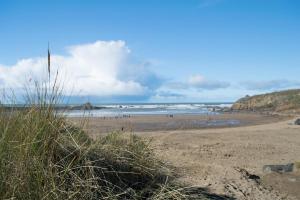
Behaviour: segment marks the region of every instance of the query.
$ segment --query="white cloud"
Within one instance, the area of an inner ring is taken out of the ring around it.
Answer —
[[[188,80],[188,84],[192,87],[194,87],[200,89],[213,90],[217,89],[226,88],[230,86],[230,83],[224,81],[210,80],[205,79],[204,77],[198,74],[191,76]]]
[[[147,86],[149,79],[156,78],[155,74],[151,73],[142,63],[132,61],[130,50],[126,45],[124,41],[95,41],[97,42],[67,47],[67,56],[55,55],[51,55],[51,77],[55,77],[57,69],[59,73],[59,80],[64,80],[64,88],[67,93],[72,93],[72,95],[114,96],[115,95],[121,96],[140,95],[144,95],[153,88]],[[0,66],[0,88],[6,88],[17,89],[22,88],[29,79],[42,81],[47,79],[47,61],[46,57],[37,57],[35,58],[22,59],[12,66]],[[139,77],[143,77],[142,81]]]
[[[199,91],[200,90],[215,90],[228,88],[230,85],[230,83],[229,82],[214,80],[208,79],[201,75],[197,74],[196,74],[187,78],[187,80],[185,81],[180,82],[178,81],[166,83],[163,88],[172,91],[180,91],[195,90],[195,88],[198,93]]]
[[[300,82],[299,81],[295,81],[280,79],[282,80],[278,80],[260,81],[246,81],[241,83],[241,85],[245,87],[248,90],[270,90],[283,89],[296,88],[300,86]]]
[[[190,76],[188,80],[188,82],[192,85],[198,85],[199,83],[203,83],[205,80],[203,76],[198,74],[196,75]]]
[[[228,82],[208,79],[199,74],[195,74],[189,77],[188,77],[183,81],[175,81],[165,82],[160,88],[156,90],[156,94],[151,97],[153,102],[173,102],[188,101],[193,102],[197,101],[201,102],[210,101],[219,101],[230,98],[222,96],[223,90],[221,93],[220,89],[230,91],[230,83]]]

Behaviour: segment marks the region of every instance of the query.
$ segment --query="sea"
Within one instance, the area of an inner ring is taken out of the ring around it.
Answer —
[[[83,110],[70,110],[63,113],[69,117],[79,117],[83,116],[100,117],[109,117],[139,115],[200,115],[215,115],[219,113],[222,109],[231,107],[233,103],[223,102],[219,103],[136,103],[104,104],[94,104],[92,105],[101,109]]]

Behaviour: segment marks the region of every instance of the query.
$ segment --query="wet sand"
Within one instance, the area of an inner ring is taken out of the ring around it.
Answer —
[[[286,116],[272,115],[264,115],[253,113],[224,113],[226,114],[210,115],[174,115],[170,117],[170,115],[147,115],[119,117],[105,117],[73,118],[69,118],[73,123],[77,124],[81,124],[83,121],[86,122],[85,128],[89,133],[91,135],[103,133],[107,133],[113,131],[135,132],[156,131],[186,130],[193,129],[221,128],[228,127],[234,127],[254,125],[263,124],[280,121],[287,118]]]

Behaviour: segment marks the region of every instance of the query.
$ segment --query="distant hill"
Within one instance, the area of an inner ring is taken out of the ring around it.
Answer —
[[[233,110],[239,110],[260,111],[272,111],[276,112],[295,113],[300,113],[300,89],[297,89],[293,90],[288,90],[270,93],[259,95],[251,96],[247,96],[238,100],[238,101],[233,104],[232,109]]]

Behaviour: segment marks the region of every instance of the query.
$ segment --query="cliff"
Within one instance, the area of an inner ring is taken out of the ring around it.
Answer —
[[[300,89],[295,89],[297,90],[288,90],[259,95],[251,96],[247,96],[238,100],[237,102],[233,104],[232,109],[233,110],[238,110],[259,111],[268,111],[279,112],[296,113],[300,113]]]

